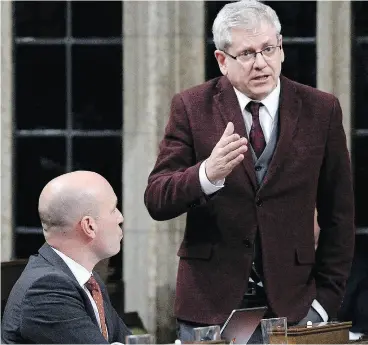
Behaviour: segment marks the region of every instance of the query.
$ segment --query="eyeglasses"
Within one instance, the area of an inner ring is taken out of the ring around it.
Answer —
[[[254,61],[256,58],[257,54],[261,54],[266,60],[268,60],[274,57],[277,48],[281,49],[281,45],[276,45],[278,46],[268,46],[263,49],[259,51],[253,51],[247,50],[243,52],[236,56],[234,56],[224,51],[223,52],[230,57],[241,62],[245,63],[250,61]]]

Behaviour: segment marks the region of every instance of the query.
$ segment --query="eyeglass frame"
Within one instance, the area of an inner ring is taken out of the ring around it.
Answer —
[[[250,55],[254,58],[246,62],[254,61],[256,60],[257,54],[261,54],[263,58],[267,60],[269,57],[263,55],[263,52],[267,49],[272,47],[273,48],[280,48],[280,50],[282,49],[282,45],[280,44],[278,45],[271,45],[267,46],[261,50],[250,53],[247,55]],[[224,53],[233,59],[238,61],[241,62],[243,61],[238,60],[238,57],[244,56],[248,56],[243,53],[247,52],[245,51],[241,53],[236,56],[232,55],[224,50],[220,50]],[[275,51],[276,53],[276,50]]]

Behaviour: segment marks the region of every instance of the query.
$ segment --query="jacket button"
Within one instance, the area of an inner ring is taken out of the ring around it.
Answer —
[[[256,165],[255,170],[258,171],[262,170],[262,166],[257,166]]]
[[[251,247],[251,243],[249,239],[245,239],[243,240],[243,244],[244,244],[246,248],[250,248]]]
[[[262,206],[263,203],[262,200],[258,199],[256,202],[256,204],[258,207]]]

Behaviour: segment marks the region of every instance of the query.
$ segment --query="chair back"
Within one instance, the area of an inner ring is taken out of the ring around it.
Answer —
[[[4,311],[7,300],[12,289],[15,283],[18,279],[23,271],[26,265],[27,265],[28,259],[21,259],[17,260],[9,261],[5,262],[1,262],[1,317]]]

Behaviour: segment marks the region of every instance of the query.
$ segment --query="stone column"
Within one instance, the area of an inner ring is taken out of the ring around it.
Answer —
[[[1,212],[1,260],[6,261],[10,260],[12,256],[13,246],[12,202],[12,121],[12,30],[12,2],[6,1],[0,3],[1,19],[1,204],[0,208]]]
[[[184,216],[168,222],[156,222],[151,219],[144,205],[144,194],[148,176],[156,160],[159,142],[162,138],[168,117],[171,99],[174,93],[204,81],[204,50],[205,46],[204,27],[204,3],[200,1],[124,1],[123,17],[124,33],[123,77],[124,81],[123,100],[124,104],[123,167],[123,211],[125,219],[124,256],[125,312],[137,311],[149,332],[156,334],[158,342],[164,343],[173,340],[175,328],[175,321],[173,317],[173,303],[178,259],[176,253],[182,238],[185,224]]]
[[[343,113],[343,122],[347,138],[349,149],[351,148],[351,111],[352,89],[351,66],[351,1],[317,1],[317,87],[324,91],[332,93],[339,98]]]

